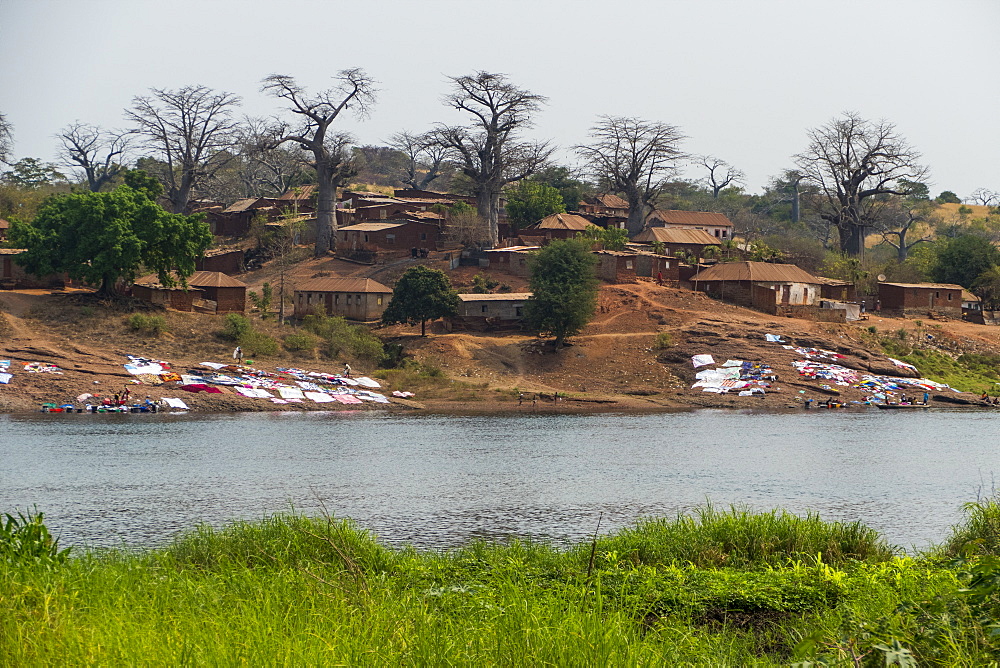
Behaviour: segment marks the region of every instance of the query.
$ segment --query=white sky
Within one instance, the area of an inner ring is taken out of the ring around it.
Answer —
[[[628,115],[675,124],[688,136],[683,147],[688,153],[718,155],[746,172],[748,191],[755,192],[793,162],[791,156],[806,146],[806,131],[850,109],[871,120],[888,119],[922,153],[931,170],[931,193],[952,189],[963,198],[980,186],[1000,191],[1000,46],[1000,3],[996,0],[622,0],[612,2],[545,0],[283,0],[0,0],[0,109],[14,125],[15,155],[54,160],[57,143],[52,135],[75,119],[112,128],[124,126],[122,110],[147,89],[201,84],[243,96],[243,113],[267,116],[281,111],[277,101],[259,93],[260,79],[271,73],[290,74],[311,90],[326,87],[337,70],[361,66],[380,82],[380,98],[369,120],[346,119],[341,128],[352,131],[361,143],[380,143],[397,130],[423,131],[437,122],[460,123],[463,117],[440,103],[449,88],[446,77],[481,70],[506,73],[513,83],[550,98],[531,133],[563,147],[559,155],[568,165],[576,161],[568,147],[583,142],[598,114]]]

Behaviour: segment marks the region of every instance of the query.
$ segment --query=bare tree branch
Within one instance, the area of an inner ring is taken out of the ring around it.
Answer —
[[[1000,193],[995,192],[985,188],[977,188],[966,200],[967,202],[978,205],[987,206],[995,206],[1000,204]]]
[[[743,185],[745,181],[745,173],[719,158],[713,156],[705,155],[699,157],[694,164],[705,167],[709,173],[706,179],[706,185],[711,188],[714,199],[718,199],[720,191],[731,185]]]
[[[345,109],[351,108],[357,117],[366,117],[376,98],[375,82],[362,69],[354,68],[341,71],[336,78],[338,85],[310,96],[291,76],[274,74],[263,79],[262,90],[287,102],[289,111],[296,115],[298,123],[293,126],[278,126],[272,143],[275,147],[288,141],[312,154],[311,164],[317,172],[317,239],[314,252],[316,256],[324,255],[332,248],[336,227],[335,206],[336,188],[355,173],[346,150],[351,138],[345,133],[329,133],[330,126]]]
[[[144,138],[144,145],[158,153],[158,157],[167,164],[163,178],[167,197],[174,213],[187,213],[192,193],[201,183],[210,178],[233,157],[232,150],[237,140],[238,123],[233,117],[234,108],[239,104],[240,98],[229,93],[214,91],[204,86],[192,85],[177,90],[151,89],[152,96],[134,98],[132,108],[126,111],[126,117],[136,124],[136,132]]]
[[[133,136],[126,131],[107,131],[95,125],[82,123],[77,121],[64,128],[56,135],[61,144],[60,157],[66,165],[76,167],[83,171],[88,183],[88,188],[93,192],[98,192],[116,176],[124,170],[123,162]]]
[[[635,235],[644,228],[647,209],[676,168],[676,163],[687,156],[678,148],[684,137],[677,127],[664,123],[647,121],[637,118],[602,116],[590,132],[591,144],[578,146],[576,150],[586,162],[589,172],[596,178],[606,183],[614,190],[624,195],[630,206],[627,227],[630,234]]]
[[[885,201],[876,196],[905,194],[897,185],[900,180],[922,181],[928,173],[927,168],[916,163],[920,155],[896,130],[894,125],[885,121],[873,123],[847,111],[842,118],[832,120],[827,125],[808,131],[809,145],[805,151],[795,156],[796,162],[807,179],[818,185],[823,194],[818,214],[839,229],[841,251],[859,257],[864,251],[865,229],[875,224],[880,206]]]
[[[11,164],[10,159],[13,146],[13,127],[2,112],[0,114],[0,163],[7,164]]]
[[[450,78],[455,91],[444,99],[447,105],[471,115],[473,121],[467,126],[442,126],[433,132],[434,141],[461,167],[464,174],[473,181],[478,213],[489,225],[490,237],[495,245],[499,240],[499,202],[504,185],[530,176],[547,162],[553,150],[547,142],[528,142],[518,140],[519,133],[532,125],[532,117],[546,101],[545,97],[517,87],[508,81],[505,75],[479,71],[471,75]]]

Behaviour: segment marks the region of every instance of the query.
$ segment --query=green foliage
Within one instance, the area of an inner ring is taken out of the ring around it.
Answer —
[[[953,203],[960,204],[961,200],[954,192],[946,190],[941,193],[935,200],[938,203]]]
[[[938,245],[936,262],[931,270],[931,276],[934,281],[942,283],[953,283],[968,287],[972,286],[982,274],[1000,264],[1000,251],[988,239],[975,235],[963,235],[945,241]]]
[[[550,215],[566,211],[562,195],[556,188],[530,179],[524,179],[515,186],[506,190],[507,203],[506,208],[509,220],[514,231],[533,224]]]
[[[951,557],[981,555],[1000,556],[1000,499],[991,497],[964,505],[965,521],[961,524],[953,527],[951,534],[941,549],[943,555]]]
[[[266,319],[269,313],[273,298],[273,289],[269,282],[263,283],[260,295],[255,291],[248,291],[248,297],[253,305],[261,314],[261,319]]]
[[[133,281],[140,267],[156,273],[161,283],[168,286],[174,285],[173,270],[182,280],[194,272],[196,259],[210,246],[212,236],[201,215],[187,216],[167,213],[143,194],[125,185],[110,192],[83,192],[52,196],[44,202],[32,224],[13,222],[10,233],[13,244],[28,249],[15,260],[36,276],[65,272],[72,278],[100,285],[103,293],[113,293],[118,280]]]
[[[0,175],[0,180],[19,188],[30,190],[36,190],[41,188],[66,182],[66,177],[56,169],[55,165],[43,162],[35,158],[23,158],[12,165],[12,170]]]
[[[577,233],[577,238],[592,240],[601,243],[602,247],[607,250],[619,251],[624,250],[629,240],[628,232],[622,229],[613,227],[602,228],[595,225],[590,225],[584,231]]]
[[[479,273],[473,276],[473,293],[480,294],[488,294],[499,285],[499,282],[487,275],[482,273]]]
[[[651,244],[652,250],[655,254],[664,255],[666,247],[664,243],[660,241],[653,241]]]
[[[382,322],[386,324],[404,323],[411,324],[421,323],[421,336],[425,335],[426,320],[456,315],[460,304],[457,292],[452,287],[448,276],[442,271],[419,265],[410,268],[401,276],[394,287],[393,294],[382,318]]]
[[[165,317],[161,315],[149,315],[137,313],[127,318],[126,323],[129,328],[134,331],[154,336],[158,336],[169,330]]]
[[[372,366],[380,366],[386,362],[386,351],[383,342],[365,326],[349,324],[342,316],[308,315],[303,320],[303,328],[319,337],[325,344],[325,353],[332,359],[348,357],[355,361],[360,361]]]
[[[305,333],[297,333],[286,335],[283,340],[283,347],[290,352],[314,352],[319,344],[319,339],[311,334]]]
[[[593,191],[593,185],[575,178],[569,168],[556,165],[551,165],[538,171],[531,177],[532,181],[550,186],[558,190],[561,196],[565,211],[576,211],[580,202],[585,195]]]
[[[8,566],[23,567],[38,565],[45,566],[53,566],[65,563],[70,553],[70,547],[63,550],[58,549],[58,539],[52,537],[44,522],[43,512],[36,512],[25,514],[19,511],[15,514],[5,513],[0,517],[0,563]]]
[[[924,377],[939,382],[945,383],[959,391],[981,392],[984,387],[992,388],[1000,378],[998,359],[988,355],[964,355],[954,358],[937,350],[914,348],[908,341],[899,339],[898,335],[894,337],[884,337],[879,341],[886,354],[916,366]]]
[[[525,305],[525,323],[539,334],[553,336],[557,347],[561,347],[567,337],[577,333],[587,324],[596,310],[598,283],[594,273],[596,258],[590,251],[590,244],[585,240],[556,240],[532,256],[529,261],[531,276],[529,285],[533,295]]]
[[[230,341],[237,342],[244,336],[253,330],[253,326],[249,319],[244,315],[239,313],[228,313],[225,317],[221,334],[222,338]]]
[[[251,330],[239,338],[237,342],[247,356],[252,357],[268,357],[277,355],[280,349],[280,344],[276,339],[265,333],[257,330]]]
[[[151,201],[156,202],[163,194],[163,185],[155,178],[149,175],[144,171],[140,169],[136,169],[124,172],[123,179],[125,184],[134,190],[143,194]]]
[[[672,348],[675,344],[675,342],[673,334],[669,332],[661,332],[657,334],[655,346],[658,349],[665,349]]]

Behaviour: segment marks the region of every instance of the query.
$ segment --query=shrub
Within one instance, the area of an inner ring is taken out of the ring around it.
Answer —
[[[341,316],[330,317],[323,315],[307,315],[303,320],[303,328],[319,337],[326,342],[326,354],[332,358],[342,357],[345,353],[353,359],[376,367],[382,365],[386,357],[383,341],[365,326],[351,325]]]
[[[20,512],[16,514],[6,513],[0,517],[0,562],[18,566],[35,564],[52,565],[64,563],[69,556],[70,548],[59,550],[58,539],[52,537],[44,523],[43,513],[37,511],[26,515]]]
[[[126,322],[128,326],[131,330],[156,336],[160,335],[168,330],[167,322],[164,316],[156,315],[148,315],[136,313],[129,317]]]
[[[284,336],[283,343],[285,349],[291,352],[314,351],[319,343],[318,339],[313,335],[306,333],[297,333]]]
[[[277,354],[280,347],[278,341],[272,337],[262,332],[254,330],[250,330],[241,336],[237,341],[238,345],[243,349],[245,354],[249,356],[273,356]]]
[[[953,528],[951,535],[943,546],[945,555],[953,557],[957,556],[986,555],[1000,556],[1000,499],[996,498],[987,499],[965,504],[964,509],[966,516],[965,522]]]
[[[675,344],[672,333],[668,332],[660,332],[656,338],[656,348],[663,349],[672,348]]]
[[[230,313],[226,315],[221,334],[223,338],[231,341],[240,342],[241,338],[254,330],[250,321],[245,315],[237,313]]]

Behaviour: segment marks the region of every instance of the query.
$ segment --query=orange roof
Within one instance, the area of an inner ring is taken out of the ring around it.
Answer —
[[[598,194],[593,199],[600,205],[608,208],[627,209],[629,208],[629,203],[619,196],[612,194]]]
[[[647,225],[652,226],[657,220],[666,225],[701,225],[733,227],[731,223],[726,216],[720,213],[671,210],[655,210],[647,216]]]
[[[581,231],[594,224],[587,219],[575,214],[560,213],[548,216],[528,228],[537,230],[544,229],[563,229]]]
[[[311,199],[317,187],[316,185],[305,185],[289,189],[278,198],[279,200],[286,201],[299,201]]]
[[[720,263],[700,272],[691,278],[690,282],[732,281],[775,282],[820,284],[816,277],[795,265],[744,261],[746,262]]]
[[[392,293],[393,290],[378,282],[367,278],[321,277],[308,280],[300,283],[294,291],[301,292],[384,293]]]
[[[692,229],[657,227],[652,227],[644,230],[634,237],[632,241],[643,242],[653,242],[657,241],[666,244],[689,244],[714,245],[719,244],[720,240],[704,230],[698,229]]]
[[[246,288],[246,284],[221,272],[203,271],[195,271],[186,281],[188,286],[196,288],[215,287],[233,288],[238,287]],[[147,287],[160,288],[165,287],[160,284],[157,274],[150,274],[134,280],[134,284]],[[171,274],[178,285],[182,284],[180,280],[175,274]]]

